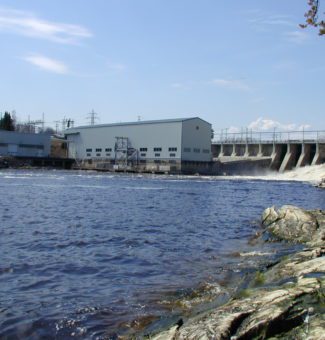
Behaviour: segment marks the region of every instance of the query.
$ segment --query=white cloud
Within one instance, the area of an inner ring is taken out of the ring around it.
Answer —
[[[300,125],[293,123],[284,124],[274,120],[260,117],[256,120],[252,122],[248,125],[248,128],[253,130],[254,131],[272,131],[275,129],[278,131],[301,131],[304,129],[312,128],[309,124]]]
[[[307,41],[309,37],[307,33],[306,32],[301,30],[302,31],[297,31],[285,32],[285,34],[284,34],[287,40],[293,43],[300,44],[302,44]]]
[[[218,78],[212,80],[212,84],[213,84],[219,87],[227,89],[245,91],[251,91],[252,89],[244,82],[240,80],[232,79],[226,79]]]
[[[252,18],[247,21],[251,24],[256,28],[260,29],[262,27],[266,28],[268,27],[275,26],[279,26],[296,27],[297,25],[293,19],[292,21],[292,17],[287,15],[273,14],[273,15],[269,13],[262,11],[258,11],[252,12],[254,11],[250,12],[245,13]]]
[[[84,38],[88,38],[92,36],[92,34],[89,30],[82,26],[71,24],[47,21],[39,18],[34,14],[29,12],[0,8],[0,31],[5,31],[31,37],[40,38],[59,43],[74,44]]]
[[[60,74],[67,74],[68,72],[68,67],[63,63],[57,60],[40,55],[29,55],[29,56],[22,58],[24,60],[38,67],[43,70]]]
[[[228,130],[226,131],[229,133],[239,133],[240,131],[240,129],[239,128],[234,126],[230,126]]]

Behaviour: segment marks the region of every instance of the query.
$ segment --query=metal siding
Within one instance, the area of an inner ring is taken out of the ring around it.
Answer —
[[[15,156],[30,157],[48,157],[50,153],[50,135],[43,134],[39,134],[21,133],[9,131],[0,131],[0,143],[4,143],[8,144],[8,147],[1,147],[1,155],[9,155],[11,154]],[[37,149],[30,149],[22,147],[19,147],[19,144],[36,145],[43,146],[43,150]],[[9,149],[12,148],[13,145],[17,146],[16,151],[12,154]],[[9,148],[9,144],[11,147]]]
[[[101,158],[107,158],[105,148],[111,148],[112,150],[110,159],[114,158],[115,137],[128,137],[132,147],[138,150],[140,155],[140,148],[144,147],[148,148],[145,159],[163,159],[170,158],[170,153],[174,153],[177,155],[172,159],[180,159],[181,155],[181,136],[182,122],[176,121],[177,122],[152,123],[148,124],[114,125],[110,125],[99,127],[95,126],[84,128],[74,128],[72,132],[79,132],[79,134],[66,134],[69,141],[69,156],[73,157],[71,151],[73,142],[76,150],[76,158],[81,159],[89,158],[86,151],[87,147],[92,149],[92,158],[96,158],[96,148],[102,148]],[[177,147],[177,152],[169,152],[168,147]],[[162,152],[156,152],[152,150],[156,147],[162,147]],[[160,153],[160,157],[155,157],[155,153]]]
[[[187,120],[182,123],[183,126],[182,131],[182,160],[189,161],[211,161],[212,158],[211,153],[211,125],[203,120],[198,118],[192,118],[194,119]],[[193,152],[194,147],[200,149],[200,153]],[[184,152],[184,148],[190,148],[192,152]],[[209,153],[203,153],[203,149],[209,150]],[[196,127],[200,127],[197,131]]]

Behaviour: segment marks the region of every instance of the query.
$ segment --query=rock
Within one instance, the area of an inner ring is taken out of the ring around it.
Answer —
[[[274,338],[275,339],[323,339],[325,321],[324,310],[324,289],[325,281],[324,272],[325,266],[324,249],[319,248],[290,256],[283,264],[279,263],[271,269],[269,273],[265,273],[267,281],[264,287],[252,288],[248,297],[235,299],[220,307],[198,315],[188,320],[178,328],[174,326],[168,330],[150,337],[151,339],[186,340],[207,339],[222,340],[229,339],[233,340]],[[279,278],[291,278],[291,283],[285,282],[273,286],[269,284]],[[292,269],[297,265],[297,270]]]
[[[160,333],[155,336],[151,337],[152,340],[173,340],[175,337],[175,335],[179,327],[176,325],[175,325],[168,330]]]
[[[306,211],[294,206],[286,205],[277,210],[275,207],[267,208],[263,213],[262,220],[262,224],[270,234],[279,239],[285,240],[297,243],[308,243],[311,245],[319,245],[323,243],[325,239],[325,215],[323,211]]]
[[[318,329],[325,322],[320,310],[316,309],[311,309],[310,304],[317,304],[317,292],[321,287],[321,283],[316,278],[301,278],[295,286],[291,288],[282,288],[271,291],[265,290],[257,290],[251,297],[244,299],[234,300],[222,307],[199,316],[190,320],[181,327],[178,330],[174,327],[167,331],[152,337],[152,339],[194,340],[199,339],[208,339],[221,340],[230,339],[234,340],[245,339],[264,339],[272,337],[281,339],[285,338],[285,334],[290,338],[296,338],[288,336],[296,327],[300,327],[305,334],[317,332],[317,335],[321,331],[310,327],[305,321],[311,310],[318,318]]]
[[[272,207],[265,210],[263,214],[263,224],[268,232],[280,239],[296,242],[305,242],[310,247],[285,257],[259,274],[264,277],[259,284],[253,278],[248,285],[245,294],[237,294],[237,298],[233,298],[224,305],[214,308],[190,318],[182,325],[178,327],[174,326],[165,331],[148,337],[157,340],[182,340],[211,339],[218,340],[273,339],[289,340],[294,339],[325,340],[325,252],[324,233],[325,215],[323,210],[305,211],[295,206],[284,206],[279,209]]]

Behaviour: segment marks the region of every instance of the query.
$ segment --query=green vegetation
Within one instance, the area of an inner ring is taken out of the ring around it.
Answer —
[[[252,293],[253,292],[249,289],[245,289],[241,290],[237,293],[235,298],[237,299],[246,298],[250,297]]]
[[[264,273],[260,272],[261,271],[257,271],[255,275],[255,279],[254,281],[256,285],[262,285],[265,281],[265,277]]]
[[[14,120],[9,112],[5,112],[3,116],[1,116],[0,121],[0,129],[10,131],[14,131],[15,129],[15,125]]]

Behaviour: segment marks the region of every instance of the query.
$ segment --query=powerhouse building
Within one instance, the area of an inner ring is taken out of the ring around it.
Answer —
[[[0,156],[30,157],[49,157],[50,153],[50,135],[44,134],[26,133],[22,133],[10,131],[0,130]]]
[[[116,170],[128,170],[158,172],[187,173],[203,172],[209,165],[212,159],[211,152],[211,124],[197,117],[192,118],[172,119],[149,121],[142,121],[123,123],[83,126],[72,128],[65,131],[68,147],[68,156],[75,159],[81,168]]]

